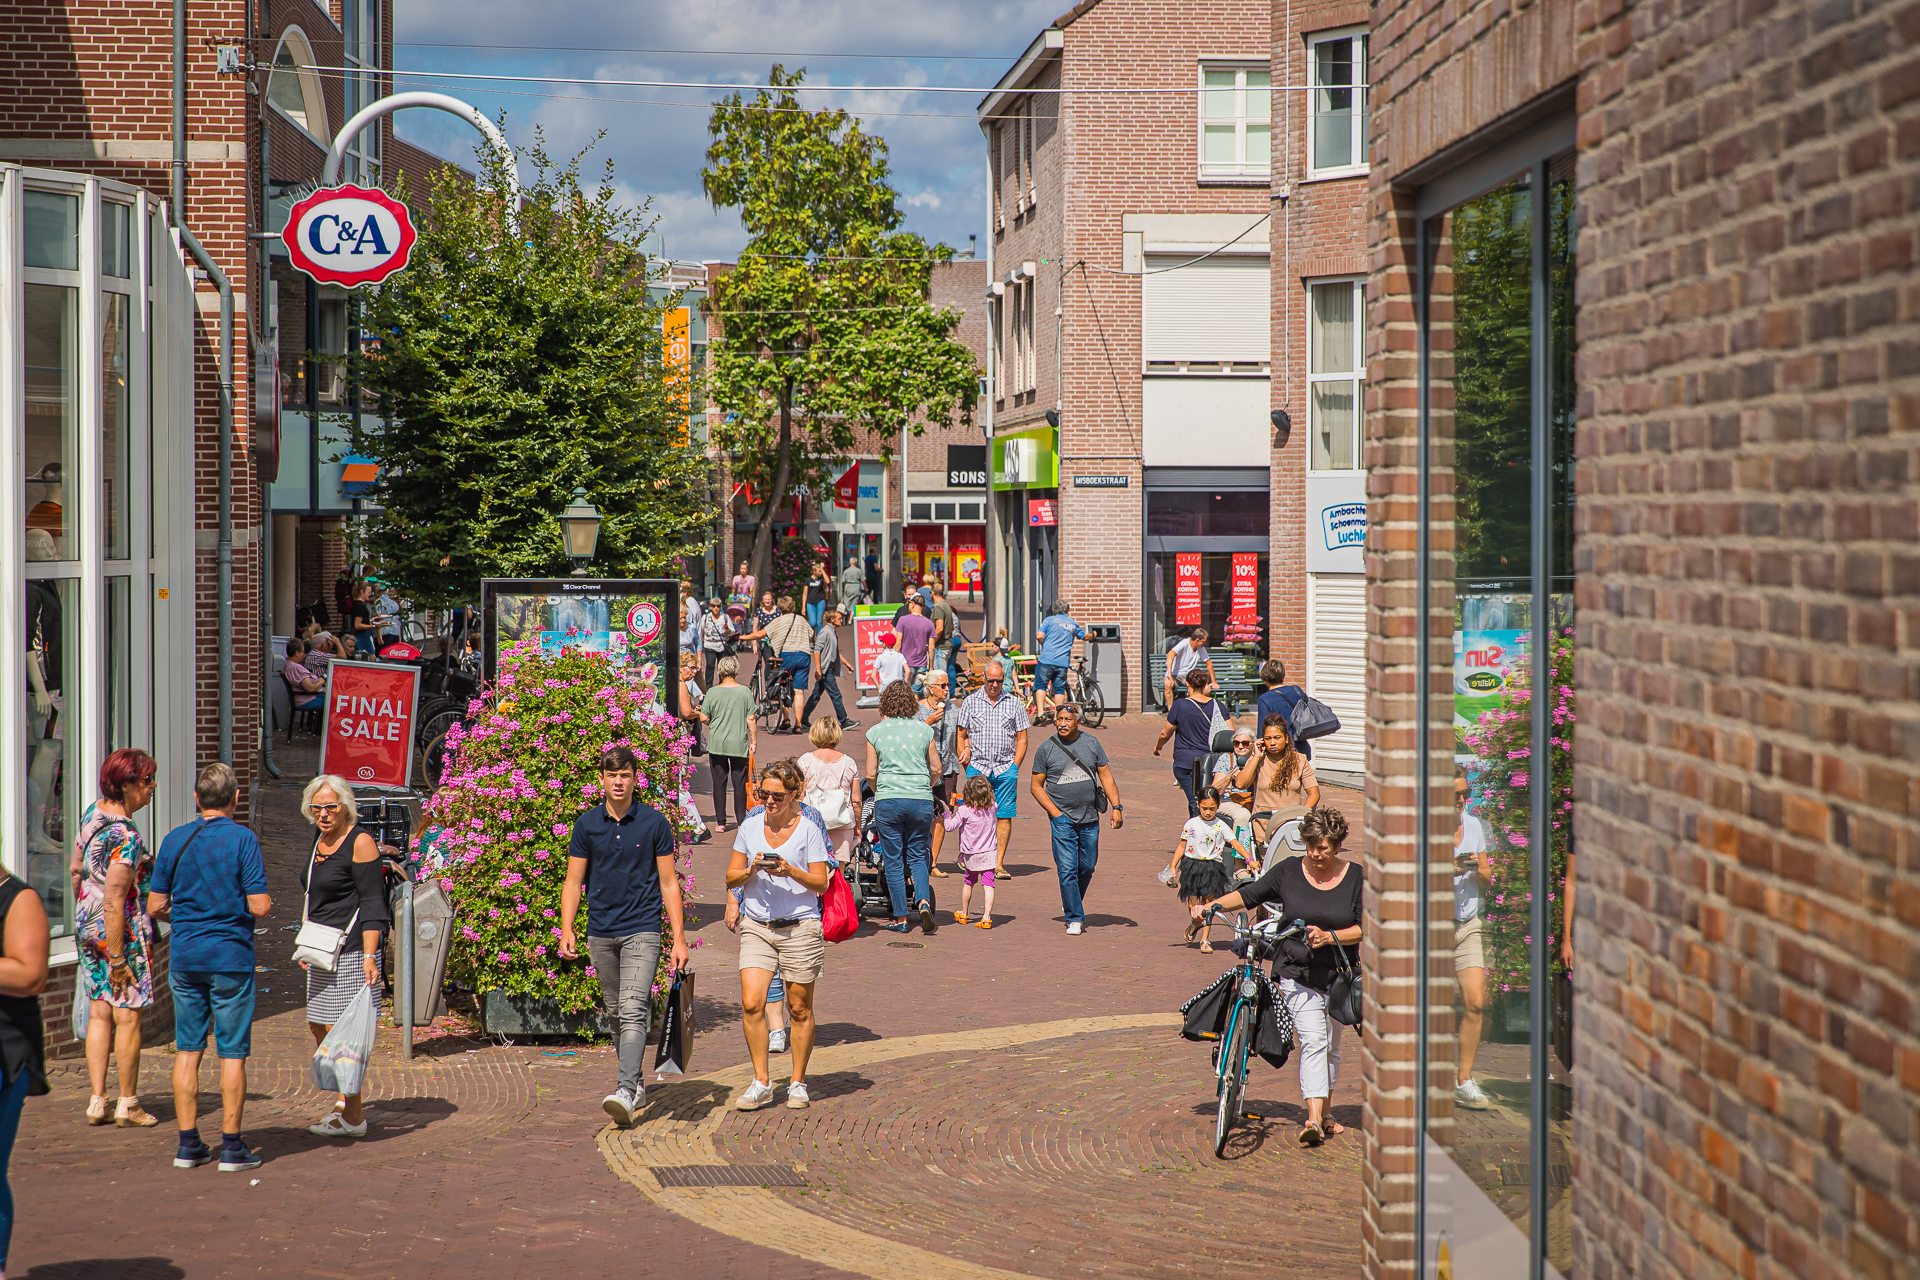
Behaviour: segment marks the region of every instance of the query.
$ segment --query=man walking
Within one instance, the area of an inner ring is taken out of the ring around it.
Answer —
[[[663,911],[672,928],[671,968],[684,969],[688,962],[682,902],[673,862],[675,842],[671,825],[656,809],[635,800],[636,756],[626,747],[611,747],[600,756],[600,778],[604,801],[585,812],[573,824],[561,901],[559,954],[569,959],[577,956],[575,924],[584,888],[588,906],[587,946],[606,1007],[616,1020],[619,1070],[616,1089],[603,1100],[603,1108],[622,1128],[629,1126],[645,1100],[642,1076],[651,1009],[651,994],[660,950]]]
[[[1100,812],[1105,807],[1115,830],[1122,826],[1124,813],[1105,751],[1097,740],[1079,729],[1077,706],[1063,701],[1055,712],[1056,735],[1044,740],[1035,754],[1030,787],[1033,796],[1050,818],[1052,852],[1057,871],[1067,934],[1080,935],[1084,928],[1084,898],[1097,864]]]
[[[806,732],[813,714],[823,695],[830,697],[835,715],[842,729],[857,728],[858,722],[847,715],[837,681],[841,668],[853,675],[853,667],[838,650],[837,627],[841,621],[841,612],[838,604],[827,607],[823,624],[814,635],[812,650],[814,670],[818,683],[807,699],[799,719],[799,732]]]
[[[1056,600],[1049,608],[1035,635],[1040,645],[1035,668],[1034,687],[1036,706],[1043,720],[1054,708],[1052,697],[1057,696],[1064,704],[1067,692],[1067,670],[1071,664],[1074,643],[1085,637],[1085,629],[1071,618],[1069,606],[1064,600]]]
[[[241,1136],[256,994],[254,927],[270,910],[261,846],[252,831],[233,820],[238,778],[230,766],[215,761],[200,770],[194,790],[201,817],[173,830],[162,842],[151,879],[148,907],[152,916],[171,915],[171,969],[169,979],[175,1011],[177,1053],[172,1083],[180,1135],[174,1166],[193,1169],[216,1158],[197,1132],[199,1070],[210,1031],[221,1063],[222,1135],[220,1171],[246,1171],[262,1164]]]
[[[936,625],[936,666],[943,667],[950,679],[956,674],[957,661],[961,650],[956,616],[952,607],[946,600],[944,583],[937,578],[932,578],[930,588],[932,596],[931,613]]]
[[[1019,771],[1026,758],[1029,720],[1021,700],[1005,693],[1005,667],[999,660],[988,663],[982,689],[967,697],[958,713],[956,740],[958,758],[968,777],[984,776],[992,783],[996,798],[997,876],[1004,876],[1012,822],[1017,810],[1017,788]]]

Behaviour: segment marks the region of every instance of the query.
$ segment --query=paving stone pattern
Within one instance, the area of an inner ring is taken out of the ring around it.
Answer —
[[[1167,763],[1149,755],[1159,720],[1125,716],[1102,729],[1128,803],[1128,827],[1105,834],[1084,937],[1065,937],[1043,821],[1024,794],[994,931],[952,927],[902,938],[868,928],[831,951],[818,995],[823,1051],[814,1108],[718,1119],[725,1160],[803,1164],[833,1195],[752,1189],[696,1193],[787,1197],[831,1236],[884,1232],[921,1257],[967,1254],[1020,1274],[1082,1274],[1107,1261],[1141,1275],[1151,1257],[1206,1273],[1253,1252],[1315,1275],[1318,1257],[1341,1259],[1327,1273],[1352,1274],[1360,1243],[1359,1134],[1309,1157],[1283,1128],[1227,1168],[1209,1162],[1211,1090],[1206,1051],[1161,1030],[1107,1030],[1077,1040],[1087,1048],[994,1053],[988,1063],[896,1055],[896,1041],[1081,1017],[1168,1015],[1231,959],[1181,946],[1182,909],[1156,879],[1185,812]],[[268,1160],[251,1175],[172,1169],[171,1050],[147,1048],[141,1096],[162,1125],[146,1132],[84,1126],[85,1067],[71,1060],[55,1065],[52,1095],[29,1103],[11,1170],[18,1212],[10,1274],[46,1280],[145,1280],[149,1277],[431,1277],[672,1274],[689,1277],[823,1277],[844,1274],[828,1261],[770,1249],[660,1206],[615,1173],[595,1143],[607,1128],[599,1103],[616,1075],[610,1048],[567,1044],[510,1045],[441,1034],[408,1065],[384,1030],[368,1084],[369,1139],[325,1142],[305,1133],[331,1102],[310,1088],[302,979],[289,960],[300,862],[310,840],[294,809],[315,762],[310,745],[276,747],[286,777],[263,788],[260,826],[276,905],[259,937],[262,995],[255,1031],[246,1128]],[[725,839],[696,851],[700,1034],[692,1082],[743,1069],[734,939],[717,921]],[[1297,1107],[1295,1076],[1256,1068],[1251,1097]],[[876,1055],[856,1089],[826,1075],[834,1049]],[[1351,1050],[1335,1113],[1358,1126],[1358,1053]],[[202,1071],[203,1136],[218,1128],[212,1056]],[[797,1155],[803,1145],[834,1140],[873,1159]],[[1351,813],[1358,834],[1359,795],[1328,788],[1327,799]],[[1235,1244],[1197,1244],[1209,1213]],[[1274,1213],[1273,1194],[1315,1209]],[[959,878],[940,881],[943,899],[957,903]]]

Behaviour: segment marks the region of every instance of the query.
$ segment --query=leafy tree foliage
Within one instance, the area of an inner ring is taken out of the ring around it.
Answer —
[[[366,548],[404,595],[430,607],[469,599],[479,578],[558,576],[569,571],[556,518],[578,484],[603,515],[593,570],[610,577],[657,573],[710,516],[705,463],[698,450],[683,445],[687,387],[662,366],[662,303],[650,298],[643,240],[651,225],[645,210],[616,207],[611,161],[597,194],[580,187],[580,154],[557,166],[538,142],[526,151],[535,175],[517,211],[508,209],[505,163],[488,151],[478,187],[443,175],[416,216],[420,234],[409,266],[368,301],[364,321],[378,342],[358,359],[359,375],[393,421],[390,430],[350,429],[353,450],[382,464],[372,500],[385,514],[367,529]]]
[[[970,423],[979,376],[972,353],[953,337],[961,313],[929,304],[932,266],[953,252],[898,229],[903,220],[890,179],[885,145],[843,110],[807,110],[791,88],[805,77],[775,64],[768,80],[776,88],[732,95],[714,106],[704,187],[715,208],[736,207],[750,240],[737,266],[710,286],[710,395],[729,415],[716,435],[763,500],[751,561],[756,576],[766,581],[779,509],[797,482],[823,493],[830,463],[860,448],[890,454],[902,431]]]

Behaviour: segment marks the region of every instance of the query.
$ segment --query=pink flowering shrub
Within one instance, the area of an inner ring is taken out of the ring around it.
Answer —
[[[596,1007],[602,998],[585,950],[588,922],[585,898],[574,926],[580,957],[568,961],[559,955],[559,913],[572,821],[600,800],[598,756],[610,746],[627,746],[638,758],[636,797],[668,818],[681,845],[678,876],[684,901],[693,889],[688,841],[694,833],[677,798],[693,770],[687,759],[691,741],[678,719],[659,706],[653,687],[630,680],[602,654],[572,648],[550,653],[531,640],[502,654],[496,687],[470,705],[466,722],[448,732],[449,764],[428,812],[441,831],[435,874],[458,910],[449,974],[477,990],[556,999],[569,1013]]]
[[[1531,654],[1513,665],[1501,703],[1485,712],[1463,735],[1465,748],[1479,759],[1472,781],[1472,810],[1486,826],[1493,880],[1485,892],[1483,938],[1491,991],[1524,990],[1530,988],[1531,828],[1530,813],[1532,688],[1534,684]],[[1550,781],[1550,889],[1547,914],[1549,956],[1557,968],[1563,889],[1572,834],[1573,784],[1572,732],[1575,721],[1572,630],[1566,629],[1551,640]]]

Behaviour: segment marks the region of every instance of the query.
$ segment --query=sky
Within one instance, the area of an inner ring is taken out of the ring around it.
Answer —
[[[568,156],[606,131],[583,166],[583,176],[597,175],[606,156],[614,160],[619,199],[633,206],[650,199],[665,256],[688,261],[730,258],[745,242],[735,216],[712,208],[701,189],[709,105],[725,91],[406,78],[407,71],[566,76],[599,82],[636,79],[762,84],[773,62],[806,69],[808,82],[847,86],[850,92],[806,94],[808,105],[838,105],[861,117],[865,128],[885,139],[908,230],[966,252],[969,234],[985,234],[986,151],[973,112],[981,95],[892,91],[861,86],[963,85],[988,88],[1072,0],[715,0],[678,4],[602,0],[394,0],[396,90],[431,89],[470,101],[493,119],[505,110],[507,139],[518,147],[542,128],[551,154]],[[468,124],[442,112],[410,108],[394,116],[399,136],[469,167],[477,134]]]

